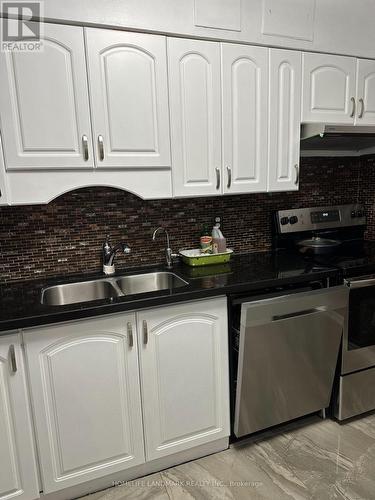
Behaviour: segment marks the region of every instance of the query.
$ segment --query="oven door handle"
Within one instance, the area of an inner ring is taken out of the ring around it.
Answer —
[[[361,288],[371,286],[375,286],[375,278],[368,278],[370,279],[356,280],[346,280],[346,284],[352,289]]]

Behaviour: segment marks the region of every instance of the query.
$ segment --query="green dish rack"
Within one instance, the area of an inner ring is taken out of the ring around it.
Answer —
[[[203,266],[217,264],[223,264],[229,262],[230,259],[233,252],[231,249],[227,249],[226,252],[214,254],[208,254],[202,253],[200,249],[193,249],[189,250],[180,250],[179,253],[184,263],[190,266]]]

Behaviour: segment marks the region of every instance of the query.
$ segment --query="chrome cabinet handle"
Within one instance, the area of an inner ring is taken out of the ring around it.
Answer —
[[[88,161],[89,157],[88,144],[88,139],[86,135],[83,135],[82,137],[83,155],[84,161]]]
[[[358,118],[363,118],[364,112],[364,102],[363,98],[360,98],[359,101],[360,107],[360,111],[358,115]]]
[[[17,371],[17,364],[14,345],[10,345],[9,350],[9,358],[11,370],[14,373],[18,372]]]
[[[100,161],[103,161],[104,159],[104,143],[103,136],[101,135],[98,136],[98,141],[99,157]]]
[[[220,187],[220,169],[218,168],[215,169],[216,173],[216,189],[219,189]]]
[[[145,320],[143,320],[143,341],[144,345],[147,345],[148,341],[148,328],[147,321]]]
[[[229,166],[226,167],[227,169],[228,178],[227,183],[227,188],[229,189],[231,186],[232,178],[232,174],[231,167]]]
[[[296,177],[295,180],[295,185],[298,185],[299,183],[299,165],[297,164],[295,164]]]
[[[133,348],[134,344],[133,334],[132,327],[132,323],[130,322],[128,322],[127,325],[128,343],[130,348]]]
[[[356,102],[354,97],[351,97],[352,107],[352,111],[350,115],[350,117],[354,117],[356,109]]]

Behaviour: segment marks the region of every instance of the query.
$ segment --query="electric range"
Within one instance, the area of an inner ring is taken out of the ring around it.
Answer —
[[[291,259],[300,259],[302,255],[306,266],[319,267],[329,269],[336,268],[341,275],[343,286],[349,287],[347,317],[343,325],[342,349],[338,367],[337,391],[334,397],[334,412],[336,417],[341,420],[375,409],[375,242],[365,241],[366,218],[363,206],[356,204],[338,206],[284,210],[274,213],[273,247],[276,255],[288,254]],[[333,242],[330,249],[319,244],[322,240]],[[316,248],[303,246],[304,241],[316,244]],[[322,253],[316,253],[316,249]]]

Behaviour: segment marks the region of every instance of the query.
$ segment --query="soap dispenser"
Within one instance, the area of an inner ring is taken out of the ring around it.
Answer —
[[[222,231],[220,229],[220,223],[216,223],[213,227],[212,232],[212,239],[213,253],[225,253],[226,251],[226,239],[223,235]]]

